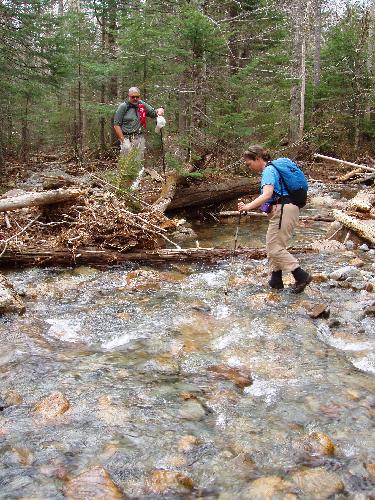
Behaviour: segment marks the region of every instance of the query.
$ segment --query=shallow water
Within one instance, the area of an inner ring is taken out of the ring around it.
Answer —
[[[0,327],[2,346],[0,357],[1,394],[13,389],[23,397],[23,403],[4,408],[0,413],[0,498],[62,498],[65,480],[92,465],[101,464],[130,497],[158,498],[147,486],[147,479],[155,468],[178,471],[192,478],[195,486],[192,492],[170,492],[168,498],[251,498],[245,494],[251,481],[260,477],[274,475],[289,479],[294,472],[318,465],[335,472],[344,483],[346,489],[338,497],[362,498],[375,492],[366,464],[375,462],[374,410],[375,406],[374,362],[375,318],[363,317],[362,308],[374,301],[374,294],[333,288],[328,283],[314,284],[302,295],[294,296],[286,292],[270,293],[265,286],[267,275],[265,263],[239,260],[235,263],[230,292],[226,298],[223,294],[229,267],[228,261],[212,267],[178,265],[163,269],[117,267],[103,272],[91,268],[32,270],[9,274],[14,283],[26,293],[27,311],[24,316],[3,318]],[[55,391],[61,391],[70,402],[70,408],[63,417],[42,425],[32,412],[35,402]],[[330,458],[306,457],[297,445],[301,437],[313,431],[325,432],[336,445],[336,455]],[[330,271],[349,262],[352,256],[340,255],[303,256],[303,265],[317,273]],[[233,224],[211,228],[203,226],[199,235],[200,243],[230,244],[233,240]],[[215,366],[252,370],[253,383],[243,389],[209,369]],[[305,301],[327,303],[339,326],[330,328],[328,320],[311,320],[305,310]],[[264,237],[264,224],[251,224],[243,226],[242,243],[253,246]],[[299,243],[303,242],[307,231],[317,237],[322,231],[322,223],[300,230]],[[184,436],[194,436],[197,442],[188,450],[183,450],[180,444]],[[296,488],[294,492],[299,498],[309,498]]]

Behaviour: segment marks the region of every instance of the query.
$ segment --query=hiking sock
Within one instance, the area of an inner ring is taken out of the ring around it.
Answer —
[[[280,270],[278,271],[274,271],[271,273],[271,277],[268,283],[270,287],[275,289],[279,289],[279,290],[284,288],[284,286],[282,278],[282,271]]]
[[[299,267],[293,271],[292,272],[293,276],[295,279],[295,283],[293,287],[292,288],[292,292],[295,293],[299,293],[303,292],[305,288],[312,280],[312,276],[307,272],[300,267]]]

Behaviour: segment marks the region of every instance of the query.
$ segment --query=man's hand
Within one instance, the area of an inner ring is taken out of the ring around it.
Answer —
[[[164,108],[160,107],[162,108],[158,108],[156,111],[157,115],[160,116],[164,116]]]

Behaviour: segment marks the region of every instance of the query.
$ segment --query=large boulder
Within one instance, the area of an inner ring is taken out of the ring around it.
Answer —
[[[25,307],[22,300],[14,288],[11,282],[6,278],[0,274],[0,315],[8,313],[17,313],[19,314],[25,312]]]

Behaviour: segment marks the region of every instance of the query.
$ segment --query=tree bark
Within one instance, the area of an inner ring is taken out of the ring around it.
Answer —
[[[162,265],[166,263],[188,263],[199,262],[214,263],[233,256],[233,249],[228,249],[212,248],[208,249],[202,248],[176,250],[172,249],[148,250],[125,253],[96,249],[78,249],[73,253],[67,250],[30,249],[26,251],[21,251],[13,250],[5,252],[0,259],[0,267],[5,268],[11,267],[14,268],[40,266],[38,267],[61,265],[69,266],[76,265],[84,265],[105,266],[128,262],[137,262],[145,264],[158,265]],[[235,256],[258,260],[266,258],[266,251],[262,248],[240,248],[235,251]],[[290,248],[289,251],[294,254],[305,253],[315,253],[315,251],[309,248]]]
[[[77,198],[84,193],[77,189],[58,189],[54,190],[41,192],[33,192],[14,197],[8,198],[0,199],[0,212],[19,209],[34,206],[38,206],[54,204],[72,200]]]
[[[374,81],[375,71],[374,73],[375,49],[375,0],[372,0],[369,9],[369,25],[368,34],[367,55],[367,59],[366,63],[368,75],[369,83],[370,81],[368,93],[366,97],[365,110],[365,118],[370,121],[373,108],[372,104],[374,93],[373,85],[370,83]]]
[[[305,34],[306,28],[305,24],[306,0],[302,0],[294,3],[293,14],[295,17],[294,36],[291,75],[294,81],[291,89],[290,110],[289,139],[290,144],[300,143],[303,139],[304,125],[305,91],[306,83],[306,38]]]
[[[356,233],[360,237],[368,241],[373,245],[375,245],[375,221],[371,220],[361,220],[349,215],[342,211],[338,210],[334,210],[333,213],[335,219],[349,229]]]
[[[168,208],[168,210],[174,210],[188,207],[209,205],[237,198],[244,195],[252,195],[259,192],[259,180],[255,181],[248,179],[234,179],[216,184],[209,184],[195,185],[177,190],[175,195]]]

